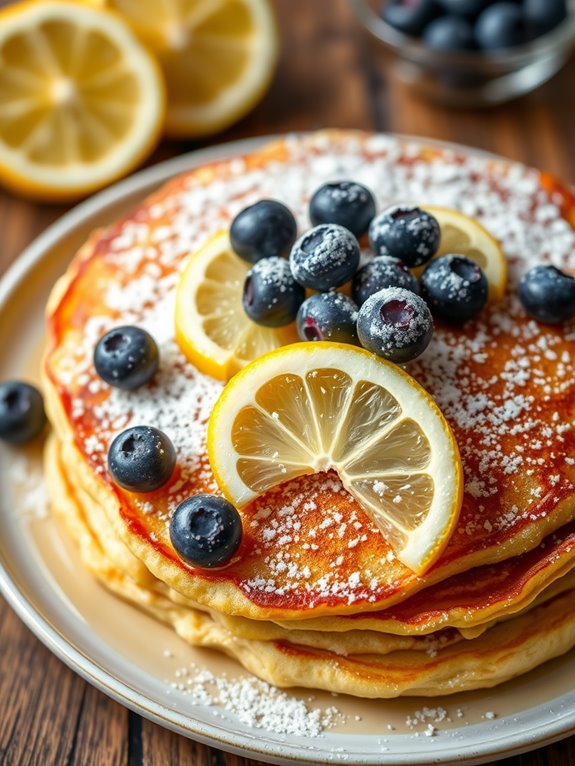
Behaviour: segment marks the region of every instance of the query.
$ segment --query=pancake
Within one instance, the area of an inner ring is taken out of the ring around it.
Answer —
[[[354,630],[340,635],[284,630],[276,637],[265,640],[251,638],[235,626],[232,630],[215,614],[187,605],[173,603],[163,583],[146,587],[135,582],[109,559],[109,547],[91,526],[73,487],[66,480],[56,440],[51,438],[46,451],[46,472],[53,488],[59,490],[52,507],[79,546],[84,564],[113,592],[170,625],[190,644],[224,651],[242,663],[248,670],[276,686],[300,686],[325,689],[368,698],[387,698],[404,695],[434,696],[498,684],[566,651],[575,644],[575,618],[568,606],[575,593],[573,588],[560,595],[552,594],[527,614],[491,628],[479,638],[466,641],[454,631],[441,631],[434,637],[387,636]],[[323,641],[332,643],[329,649],[321,645]],[[259,623],[244,619],[244,623]]]
[[[195,613],[200,608],[148,573],[146,578],[134,577],[133,555],[118,539],[112,547],[109,543],[109,528],[101,511],[86,493],[78,491],[77,486],[67,478],[68,465],[62,460],[57,440],[50,438],[45,455],[45,473],[52,489],[52,509],[79,548],[83,564],[109,589],[150,612],[155,617],[173,626],[180,635],[191,643],[196,619]],[[327,650],[340,654],[351,654],[361,645],[362,650],[381,654],[401,650],[427,651],[437,646],[462,640],[456,631],[443,631],[440,639],[423,640],[419,637],[387,635],[370,631],[350,631],[344,635],[328,634],[317,631],[298,631],[297,643]],[[202,610],[238,638],[265,640],[272,638],[289,639],[290,631],[270,623],[237,618],[235,624],[230,624],[225,616],[214,611]]]
[[[310,632],[345,632],[358,630],[402,636],[427,635],[444,627],[457,628],[465,635],[475,637],[496,621],[523,610],[535,601],[540,593],[548,591],[553,583],[558,585],[557,593],[570,588],[568,574],[575,575],[575,522],[571,522],[543,540],[540,546],[526,553],[489,566],[478,567],[453,576],[412,596],[387,610],[335,617],[311,618],[274,623],[246,618],[221,615],[221,621],[238,635],[251,638],[267,638],[282,636],[282,629]],[[87,521],[118,570],[125,572],[138,583],[147,586],[154,577],[116,536],[99,501],[83,488],[81,467],[73,451],[59,445],[58,450],[63,456],[57,459],[66,466],[66,472],[72,487],[67,490],[80,503]],[[183,604],[197,606],[195,602],[173,591],[169,598]],[[51,495],[57,499],[63,492],[51,479]]]
[[[570,521],[575,515],[574,420],[573,328],[542,326],[525,317],[515,296],[518,277],[533,263],[549,261],[575,272],[574,195],[544,175],[519,165],[422,146],[388,137],[346,132],[327,132],[283,139],[249,156],[213,163],[173,180],[117,223],[93,237],[55,289],[47,312],[50,340],[45,365],[45,392],[50,417],[67,454],[78,464],[82,487],[105,509],[112,530],[153,575],[192,601],[228,615],[283,621],[381,611],[457,573],[502,561],[536,548],[544,538]],[[508,295],[461,329],[438,324],[428,351],[406,367],[434,397],[450,423],[462,454],[467,485],[459,525],[440,560],[420,578],[399,562],[385,540],[332,474],[303,477],[265,495],[243,510],[244,542],[235,561],[218,573],[189,567],[177,557],[168,539],[168,520],[179,501],[199,491],[217,491],[205,454],[205,423],[222,384],[199,373],[187,362],[174,341],[173,318],[174,289],[187,255],[228,222],[243,206],[265,196],[283,199],[295,212],[303,230],[309,196],[324,181],[339,177],[353,178],[374,189],[379,207],[402,200],[460,208],[479,219],[503,244],[511,268]],[[123,491],[112,483],[105,470],[106,449],[114,436],[129,425],[152,423],[169,434],[178,452],[178,468],[170,484],[152,495],[140,496]],[[136,392],[111,391],[96,375],[92,362],[93,346],[106,329],[131,322],[148,329],[159,343],[162,361],[156,381]]]
[[[445,625],[458,628],[469,635],[477,635],[476,628],[494,620],[498,620],[528,607],[542,591],[547,590],[553,583],[567,589],[560,583],[575,574],[575,522],[571,522],[545,538],[537,548],[498,563],[470,569],[412,595],[405,600],[385,610],[338,617],[311,618],[300,621],[278,622],[292,629],[343,631],[353,629],[373,630],[402,635],[419,635],[433,632]]]

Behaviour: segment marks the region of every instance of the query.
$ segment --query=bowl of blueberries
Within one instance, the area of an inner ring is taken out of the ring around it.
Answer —
[[[575,0],[351,0],[358,18],[371,35],[376,45],[391,63],[395,75],[421,95],[449,106],[469,107],[495,105],[523,95],[549,80],[565,63],[575,42]]]

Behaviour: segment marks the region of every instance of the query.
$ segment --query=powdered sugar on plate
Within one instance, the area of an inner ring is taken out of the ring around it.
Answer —
[[[193,664],[175,671],[175,680],[170,683],[170,688],[186,695],[193,705],[205,705],[231,713],[244,726],[278,734],[306,737],[318,737],[326,730],[345,722],[346,718],[335,706],[321,708],[310,704],[313,698],[306,701],[292,694],[288,694],[255,677],[228,678],[225,674],[217,675],[206,669]]]
[[[230,676],[226,672],[216,673],[192,662],[175,670],[169,684],[170,693],[183,695],[191,706],[208,706],[216,717],[230,715],[243,726],[256,730],[286,736],[309,738],[321,737],[327,732],[334,729],[354,727],[362,721],[362,716],[350,714],[347,701],[341,710],[337,694],[332,694],[334,705],[319,701],[314,695],[304,697],[293,692],[287,692],[252,676]],[[388,735],[407,733],[414,737],[437,737],[444,731],[457,727],[467,726],[476,721],[476,713],[470,718],[465,708],[430,704],[414,709],[407,713],[403,722],[396,711],[390,719],[383,709],[378,717],[378,729]],[[489,709],[480,714],[481,720],[492,721],[497,718],[497,713]],[[390,742],[388,737],[380,739],[380,744]],[[339,748],[339,752],[345,753],[345,748]]]
[[[12,480],[12,490],[17,498],[12,507],[19,513],[31,518],[41,519],[48,517],[48,493],[41,462],[37,455],[33,456],[24,448],[10,450],[8,458],[10,463],[10,476]]]

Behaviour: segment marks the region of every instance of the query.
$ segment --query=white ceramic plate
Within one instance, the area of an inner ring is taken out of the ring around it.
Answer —
[[[244,725],[234,713],[204,704],[193,704],[192,699],[171,686],[178,668],[191,664],[234,677],[246,676],[239,666],[215,653],[189,647],[168,629],[103,590],[80,565],[76,552],[48,514],[42,512],[42,492],[34,484],[41,480],[40,449],[13,450],[3,447],[0,452],[0,589],[22,620],[58,657],[95,686],[133,710],[181,734],[226,750],[278,764],[330,763],[377,764],[483,763],[544,745],[575,732],[575,655],[571,653],[499,688],[438,699],[365,701],[319,693],[309,703],[310,691],[298,690],[293,695],[320,709],[336,704],[347,721],[315,738],[281,735]],[[43,308],[51,286],[91,229],[114,220],[165,179],[204,162],[248,151],[264,139],[252,139],[196,152],[150,168],[83,203],[54,224],[23,253],[0,284],[0,380],[14,376],[37,381],[43,337]],[[452,720],[438,723],[434,737],[423,736],[429,720],[410,729],[406,722],[419,708],[443,706]]]

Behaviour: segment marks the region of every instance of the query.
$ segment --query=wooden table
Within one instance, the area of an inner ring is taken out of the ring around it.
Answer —
[[[398,83],[387,77],[355,22],[346,0],[276,0],[283,41],[283,55],[274,85],[263,103],[246,120],[213,141],[218,142],[254,135],[324,127],[361,128],[432,137],[480,147],[555,173],[567,180],[575,181],[575,59],[551,82],[523,100],[489,111],[448,111],[415,99]],[[196,766],[257,766],[255,761],[226,754],[179,737],[125,709],[88,685],[48,652],[0,599],[0,764],[58,764],[127,764],[131,766],[181,763]],[[4,271],[26,245],[67,208],[28,203],[0,191],[0,272]],[[533,753],[499,762],[505,766],[575,766],[575,737]],[[206,144],[165,143],[157,150],[150,163]]]

